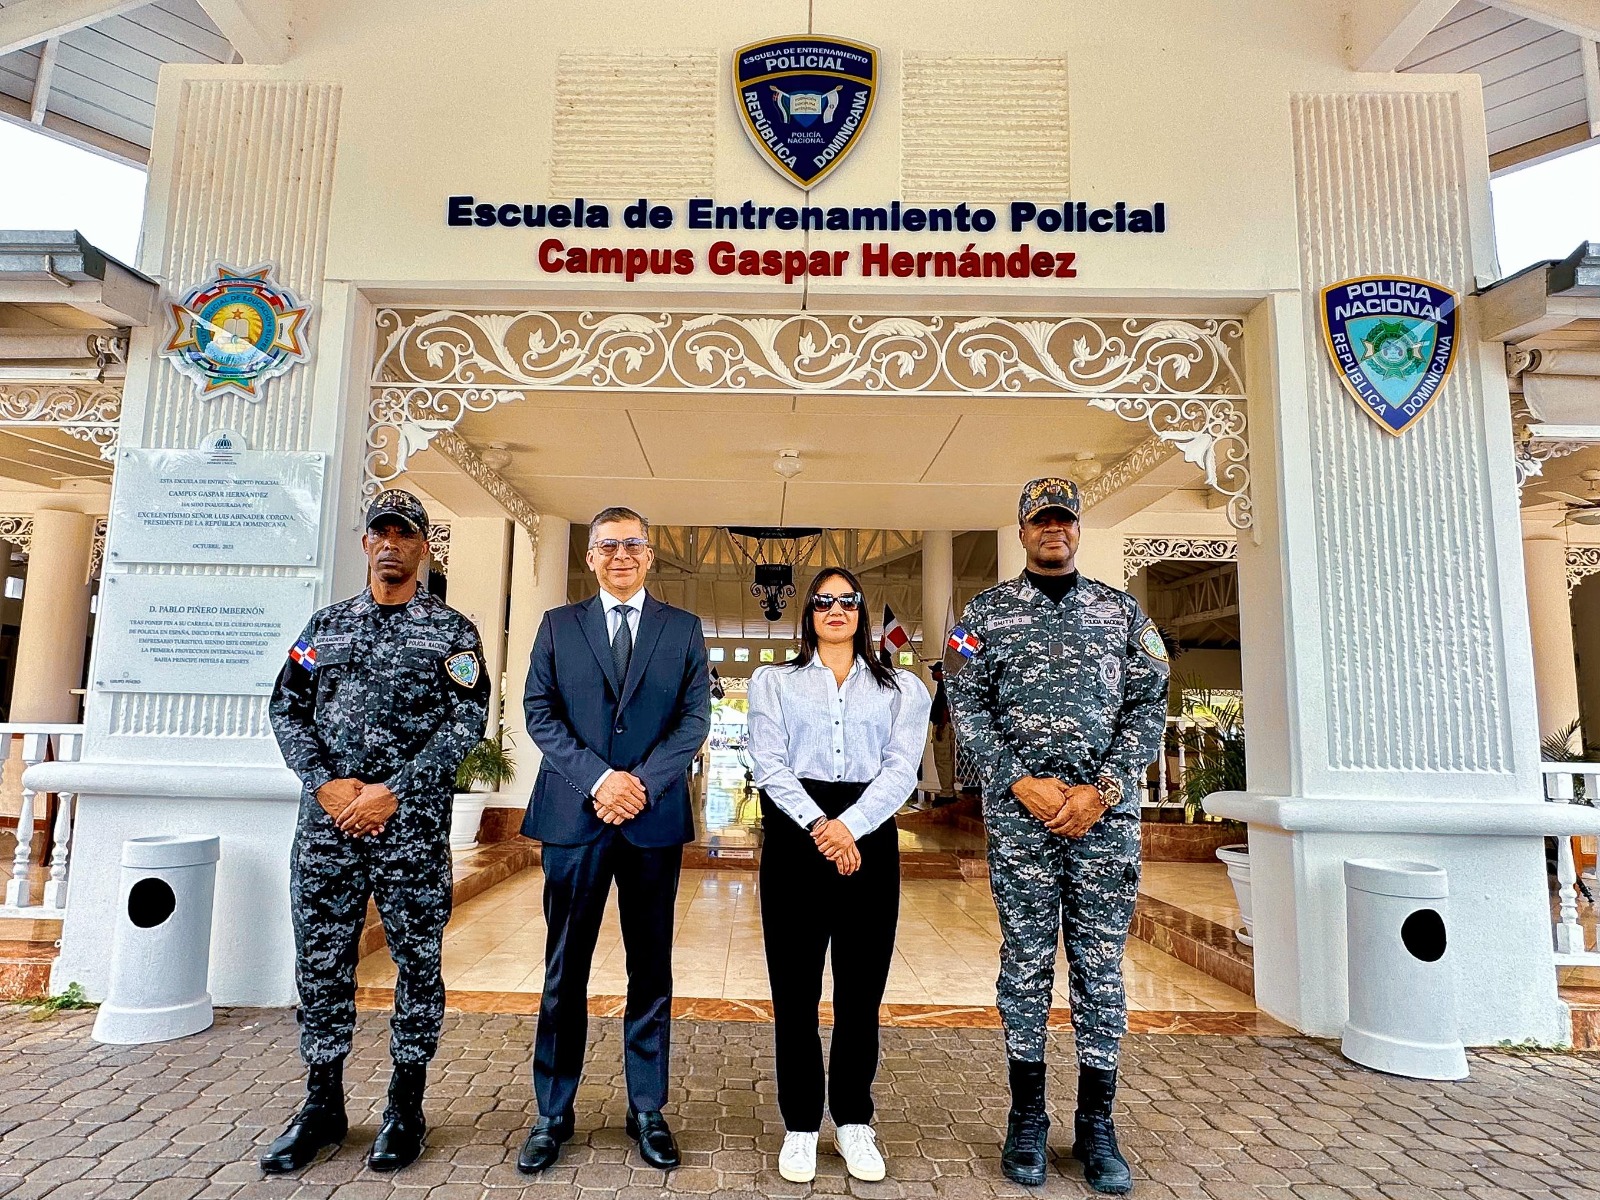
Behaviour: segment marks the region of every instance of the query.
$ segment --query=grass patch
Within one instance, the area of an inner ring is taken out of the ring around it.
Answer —
[[[16,1001],[20,1006],[33,1009],[32,1020],[45,1020],[54,1014],[62,1011],[94,1008],[98,1005],[88,1000],[81,984],[72,981],[63,992],[49,997],[26,999]]]

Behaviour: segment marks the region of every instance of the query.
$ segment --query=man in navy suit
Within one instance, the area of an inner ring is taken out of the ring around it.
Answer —
[[[573,1104],[586,1051],[588,984],[593,953],[611,885],[615,881],[628,976],[624,1022],[626,1075],[630,1108],[626,1128],[648,1164],[667,1170],[680,1164],[679,1152],[662,1113],[668,1082],[673,921],[683,845],[695,836],[689,792],[689,770],[709,731],[709,671],[700,619],[649,596],[644,581],[653,560],[647,521],[631,509],[605,508],[590,524],[586,562],[599,581],[600,595],[547,612],[534,644],[524,700],[527,731],[544,756],[521,833],[543,843],[544,911],[547,924],[546,973],[532,1065],[540,1115],[519,1153],[518,1168],[529,1174],[553,1165],[573,1129]]]

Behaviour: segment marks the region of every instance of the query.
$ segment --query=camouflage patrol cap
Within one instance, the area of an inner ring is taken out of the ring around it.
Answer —
[[[1081,508],[1081,490],[1073,480],[1056,477],[1044,477],[1030,481],[1023,489],[1019,500],[1018,513],[1018,524],[1024,523],[1034,514],[1047,508],[1062,508],[1078,518]]]
[[[366,516],[366,528],[370,530],[373,526],[386,519],[396,519],[425,537],[428,532],[428,519],[426,511],[416,496],[403,490],[389,489],[379,493],[370,504]]]

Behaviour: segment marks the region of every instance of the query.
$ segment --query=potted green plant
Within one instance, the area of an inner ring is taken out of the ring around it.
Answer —
[[[1245,791],[1246,767],[1242,695],[1202,687],[1183,690],[1182,712],[1187,721],[1181,735],[1184,739],[1186,762],[1182,790],[1186,819],[1193,821],[1201,817],[1206,796],[1219,791]],[[1234,932],[1244,945],[1253,945],[1253,925],[1248,847],[1247,841],[1218,847],[1216,856],[1226,867],[1241,915],[1242,927]]]
[[[450,843],[452,850],[470,849],[476,842],[479,826],[488,796],[515,778],[515,764],[507,744],[512,738],[511,732],[502,726],[498,737],[482,739],[468,751],[456,773],[455,782],[456,792],[453,798]]]

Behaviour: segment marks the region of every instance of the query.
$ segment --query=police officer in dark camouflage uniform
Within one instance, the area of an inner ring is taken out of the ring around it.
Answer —
[[[1162,637],[1129,594],[1076,573],[1081,493],[1073,481],[1047,478],[1028,483],[1019,503],[1019,535],[1027,554],[1027,571],[973,598],[952,641],[965,641],[948,686],[960,741],[981,772],[991,883],[1003,936],[997,999],[1006,1035],[1013,1103],[1001,1163],[1009,1179],[1034,1186],[1046,1179],[1045,1040],[1058,938],[1064,933],[1079,1076],[1073,1154],[1084,1163],[1086,1180],[1099,1192],[1131,1191],[1131,1175],[1116,1143],[1112,1114],[1120,1039],[1127,1027],[1121,961],[1136,898],[1140,851],[1139,796],[1143,774],[1159,752],[1165,725],[1169,663]]]
[[[418,587],[418,577],[427,549],[427,515],[418,499],[405,491],[382,492],[369,507],[363,546],[369,558],[369,587],[359,595],[314,613],[280,674],[269,710],[284,760],[304,781],[291,861],[290,898],[296,940],[301,1056],[308,1065],[307,1100],[260,1161],[270,1174],[298,1170],[347,1135],[341,1068],[352,1042],[356,963],[369,896],[375,898],[398,975],[390,1033],[394,1072],[384,1119],[367,1161],[374,1170],[397,1171],[420,1155],[425,1128],[422,1109],[427,1064],[437,1048],[445,1001],[440,959],[443,930],[451,910],[452,871],[448,840],[455,772],[471,746],[484,736],[489,693],[478,633],[468,619]]]

